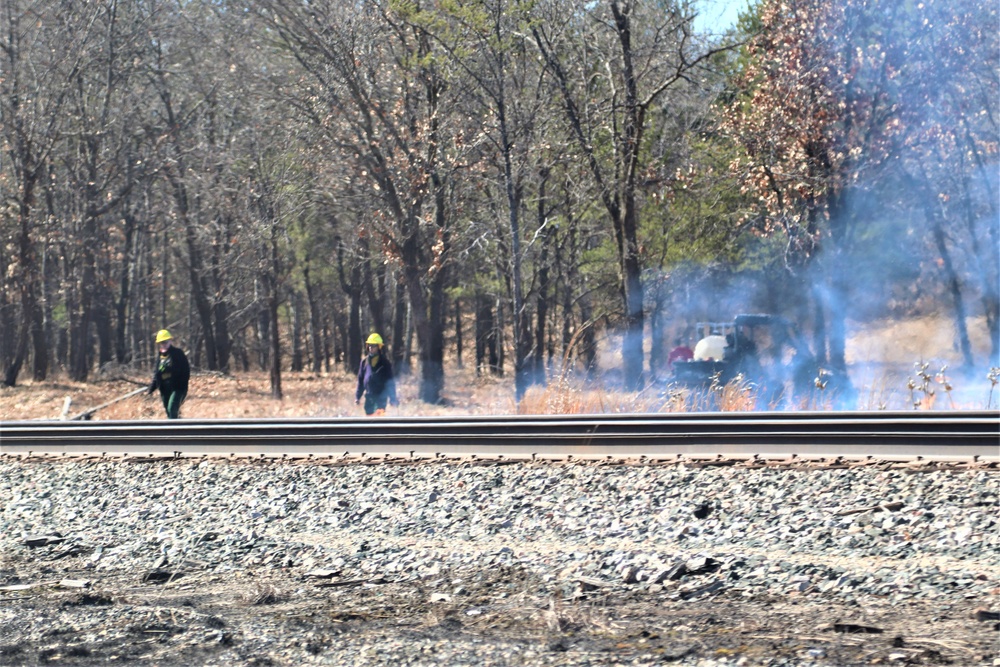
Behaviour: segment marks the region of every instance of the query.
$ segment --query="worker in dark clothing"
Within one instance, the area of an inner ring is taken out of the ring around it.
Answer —
[[[172,337],[168,330],[163,329],[156,333],[156,343],[159,349],[159,361],[147,394],[151,394],[158,388],[168,419],[178,419],[180,407],[187,395],[190,375],[190,365],[184,352],[172,344]]]
[[[380,335],[373,332],[366,341],[366,355],[362,360],[359,368],[356,392],[356,404],[360,403],[363,394],[365,398],[364,407],[366,415],[383,414],[388,403],[398,406],[399,402],[397,398],[392,365],[387,355],[383,354],[383,341]]]
[[[754,340],[753,333],[748,326],[741,326],[733,333],[727,334],[726,358],[734,370],[750,381],[762,385],[766,383],[766,378],[759,358],[756,344]]]

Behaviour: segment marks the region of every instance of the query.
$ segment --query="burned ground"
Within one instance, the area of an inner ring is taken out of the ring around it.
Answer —
[[[200,664],[290,665],[311,662],[318,664],[434,664],[631,664],[684,663],[742,657],[745,664],[813,664],[848,665],[889,664],[965,665],[992,664],[997,638],[995,622],[978,620],[969,606],[917,603],[895,606],[879,603],[846,605],[795,597],[758,595],[750,599],[735,599],[724,591],[698,599],[673,599],[669,587],[656,591],[608,586],[563,599],[537,593],[546,584],[520,568],[442,573],[442,580],[461,582],[459,593],[437,593],[440,582],[396,582],[379,578],[363,580],[318,580],[275,569],[235,571],[225,576],[191,573],[168,583],[150,584],[131,574],[104,578],[86,591],[62,588],[58,580],[77,574],[68,568],[19,563],[19,578],[38,583],[29,589],[2,593],[5,619],[0,635],[0,655],[8,665],[156,664],[165,667]]]

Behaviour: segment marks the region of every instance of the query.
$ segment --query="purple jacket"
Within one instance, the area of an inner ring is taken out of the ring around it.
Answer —
[[[385,354],[379,354],[377,365],[373,368],[368,357],[363,358],[359,367],[356,394],[356,400],[359,400],[366,391],[369,398],[377,402],[389,401],[393,404],[398,404],[396,393],[393,371],[391,363]]]

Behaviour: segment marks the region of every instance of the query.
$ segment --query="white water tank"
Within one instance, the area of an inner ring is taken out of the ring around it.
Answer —
[[[696,345],[694,351],[694,361],[720,361],[724,359],[725,353],[725,349],[727,345],[725,337],[721,335],[710,335],[700,340]]]

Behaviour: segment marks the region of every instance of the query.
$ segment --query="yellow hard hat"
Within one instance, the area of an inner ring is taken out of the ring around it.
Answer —
[[[383,340],[381,336],[377,333],[373,333],[367,338],[366,344],[370,345],[371,344],[383,345]]]
[[[155,341],[158,344],[165,341],[172,339],[172,337],[169,331],[164,329],[157,332],[156,336]]]

